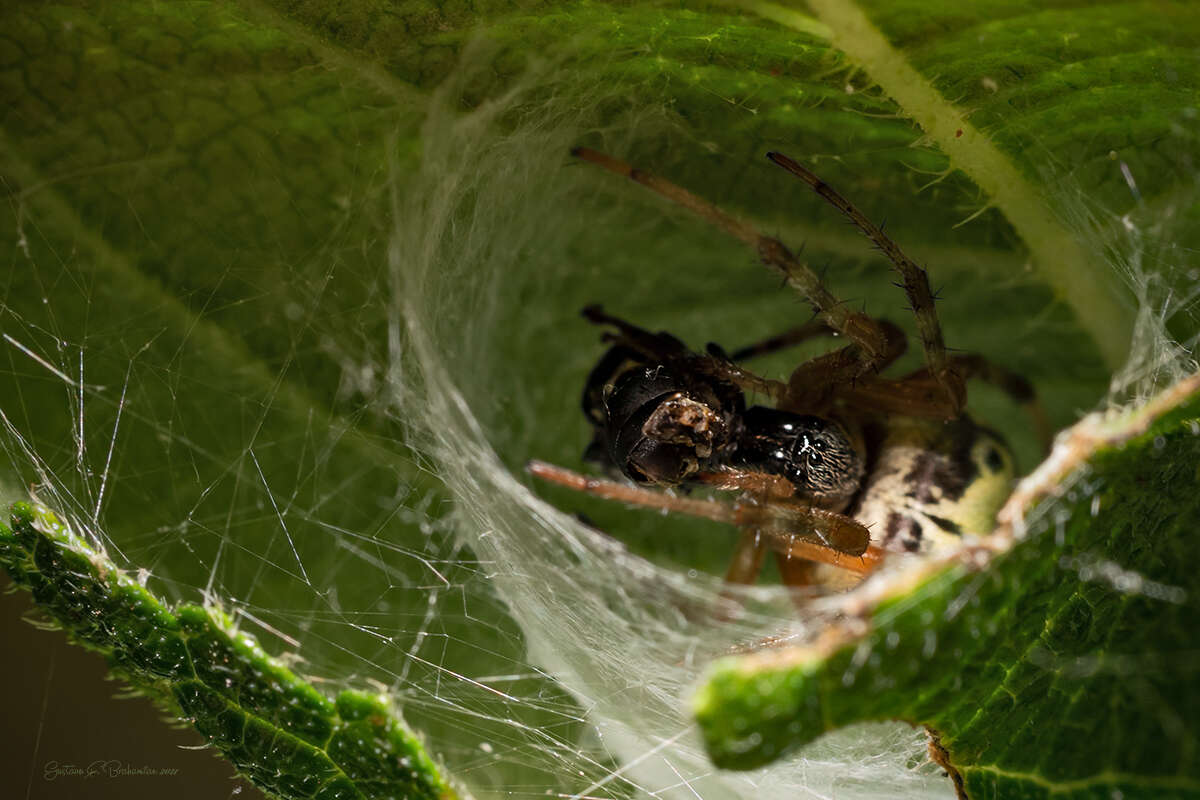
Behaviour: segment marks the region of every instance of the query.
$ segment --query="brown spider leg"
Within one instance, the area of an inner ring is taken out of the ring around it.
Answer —
[[[949,399],[950,417],[959,416],[966,402],[965,380],[949,364],[940,325],[934,307],[934,299],[926,272],[912,260],[856,207],[808,169],[786,156],[772,151],[767,157],[773,162],[804,181],[819,195],[836,208],[878,247],[892,263],[902,279],[902,287],[907,295],[915,317],[929,371]]]
[[[766,555],[769,549],[760,531],[750,528],[742,528],[724,578],[726,585],[752,585],[757,581]],[[721,594],[722,603],[717,608],[716,615],[719,620],[727,621],[736,617],[738,604],[735,596],[727,587]]]
[[[790,588],[801,589],[812,587],[817,581],[816,571],[814,562],[793,558],[781,553],[776,553],[775,556],[782,583]],[[796,599],[802,604],[808,599],[801,596]]]
[[[737,504],[736,524],[758,526],[771,550],[790,559],[800,559],[824,563],[861,574],[868,574],[876,569],[885,556],[885,552],[877,546],[869,544],[869,531],[851,518],[839,513],[813,507],[800,503],[781,503],[777,501],[768,505],[747,507],[743,504]],[[859,552],[834,546],[829,542],[849,535],[857,539],[864,534]]]
[[[746,391],[763,394],[778,402],[787,397],[789,392],[788,385],[782,382],[762,377],[735,364],[722,354],[715,355],[697,356],[692,363],[697,370],[716,378],[727,381]],[[720,353],[720,348],[710,349],[710,353]]]
[[[859,409],[880,413],[940,419],[946,418],[952,409],[940,386],[930,375],[926,367],[898,379],[869,378],[839,389],[837,395],[849,405]],[[1046,413],[1031,384],[1018,374],[995,364],[976,354],[951,355],[949,362],[956,371],[967,379],[978,378],[992,384],[1004,392],[1029,415],[1034,432],[1045,452],[1049,452],[1053,436]]]
[[[721,490],[734,490],[750,493],[768,502],[776,500],[787,500],[795,496],[795,485],[782,476],[766,472],[725,467],[717,470],[699,472],[692,477],[690,481]]]
[[[738,470],[722,470],[698,474],[695,479],[699,482],[719,489],[738,489],[761,496],[786,498],[794,495],[794,486],[784,478],[767,473]],[[742,531],[725,577],[726,583],[753,584],[757,579],[769,547],[764,533],[757,528],[747,528]],[[802,559],[793,559],[781,553],[775,553],[783,584],[798,589],[811,583],[806,579],[799,579],[795,565],[807,565],[813,563]]]
[[[539,461],[529,461],[525,468],[534,476],[587,494],[636,506],[686,514],[744,528],[759,528],[764,542],[770,549],[787,554],[791,557],[813,560],[863,574],[873,571],[884,557],[884,551],[869,544],[869,531],[851,518],[792,500],[774,499],[762,505],[741,501],[731,503],[680,497],[649,489],[586,476],[565,468]]]
[[[781,409],[805,413],[824,413],[830,408],[834,397],[842,393],[846,387],[854,388],[862,382],[872,382],[874,376],[862,376],[860,370],[861,356],[856,345],[850,345],[811,359],[798,366],[789,377],[788,386],[789,390],[786,402],[778,404]],[[904,353],[907,347],[907,341],[902,331],[895,324],[885,321],[880,321],[887,338],[889,348],[879,363],[880,370],[890,365]]]
[[[781,351],[788,348],[818,337],[832,335],[836,333],[826,322],[820,319],[813,319],[808,322],[762,340],[750,344],[736,350],[727,357],[732,361],[738,362]]]
[[[887,351],[887,337],[877,322],[868,315],[851,311],[828,290],[814,272],[796,257],[776,238],[764,236],[755,228],[671,182],[642,171],[620,160],[586,147],[576,147],[570,152],[574,155],[634,181],[687,209],[711,224],[754,248],[763,262],[779,271],[790,286],[801,294],[812,304],[820,319],[858,345],[863,355],[862,373],[870,372]]]
[[[781,497],[785,502],[794,495],[794,486],[784,478],[768,473],[727,468],[722,470],[698,473],[693,481],[721,489],[739,489],[754,496],[766,498],[766,503],[778,502]],[[768,548],[759,529],[743,531],[726,578],[727,582],[752,583],[761,570],[762,561]],[[814,562],[810,559],[793,557],[793,553],[776,548],[775,557],[782,584],[800,590],[814,584]],[[798,598],[798,602],[804,603],[804,598]]]
[[[755,583],[761,571],[764,560],[769,548],[758,529],[743,529],[725,577],[726,584],[747,585]],[[791,589],[807,589],[813,586],[815,563],[806,559],[795,558],[783,553],[774,553],[782,584]],[[809,598],[808,594],[797,594],[793,599],[802,611]],[[720,609],[717,617],[724,620],[731,619],[736,615]],[[733,594],[727,590],[721,594],[724,601],[735,601]]]
[[[738,362],[781,351],[821,336],[835,336],[839,334],[826,323],[819,319],[814,319],[803,324],[738,349],[726,357],[730,360]],[[888,336],[889,352],[899,342],[902,349],[896,356],[903,354],[907,346],[905,336],[900,327],[886,319],[875,320]],[[877,369],[886,367],[886,363]]]
[[[752,585],[757,579],[769,548],[764,541],[760,531],[756,529],[743,529],[725,577],[726,584]],[[774,555],[782,584],[793,589],[804,589],[812,586],[814,582],[814,562],[805,559],[793,558],[787,554],[776,552]],[[802,606],[808,599],[803,596],[797,596],[796,600]]]
[[[946,395],[941,385],[926,374],[896,379],[870,377],[837,388],[836,395],[848,405],[856,409],[888,415],[897,415],[937,419],[951,419],[958,415],[956,407]]]
[[[766,554],[769,549],[759,531],[752,529],[743,529],[740,535],[725,576],[726,583],[747,585],[752,584],[756,581],[761,569]]]
[[[978,378],[1000,389],[1029,416],[1034,431],[1043,447],[1044,452],[1048,453],[1052,444],[1053,434],[1046,412],[1031,383],[1020,374],[992,362],[979,353],[951,354],[949,361],[958,373],[966,379]],[[929,374],[927,368],[914,371],[907,379],[928,378]]]
[[[696,473],[690,481],[721,490],[736,490],[744,493],[735,505],[742,525],[754,520],[762,537],[797,536],[799,518],[806,518],[820,544],[851,555],[860,555],[870,549],[870,533],[867,528],[848,516],[794,498],[795,486],[785,478],[766,472],[726,467],[718,470]],[[789,556],[796,555],[789,548],[775,546],[776,551]]]

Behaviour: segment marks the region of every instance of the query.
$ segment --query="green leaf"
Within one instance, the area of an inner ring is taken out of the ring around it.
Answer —
[[[1114,421],[1088,417],[1060,440],[1043,473],[1027,479],[1007,511],[1022,533],[1002,529],[992,540],[893,576],[855,593],[850,618],[838,621],[815,643],[717,662],[693,702],[711,755],[718,766],[746,769],[777,758],[831,729],[866,720],[901,719],[930,728],[968,797],[1138,797],[1191,796],[1200,791],[1200,766],[1194,754],[1200,716],[1200,640],[1193,622],[1200,581],[1190,563],[1194,524],[1200,505],[1195,489],[1200,464],[1200,378],[1186,380],[1141,411]]]
[[[1186,307],[1200,231],[1196,198],[1197,10],[1191,3],[812,3],[808,9],[761,3],[577,2],[9,2],[0,9],[0,219],[0,347],[6,486],[35,486],[38,496],[171,604],[215,597],[243,629],[258,626],[266,650],[301,648],[308,673],[348,687],[385,686],[439,759],[474,789],[631,792],[679,781],[613,771],[686,726],[681,685],[696,677],[697,655],[781,623],[789,602],[772,593],[755,622],[716,629],[698,608],[716,596],[732,532],[544,493],[621,538],[629,551],[600,545],[532,499],[508,474],[532,456],[576,467],[589,434],[576,397],[601,347],[577,309],[596,300],[643,325],[734,346],[805,320],[809,312],[742,248],[634,187],[567,163],[571,144],[602,146],[752,220],[797,247],[843,299],[915,330],[887,267],[833,211],[761,158],[771,148],[803,160],[876,219],[930,271],[949,345],[986,354],[1033,380],[1059,428],[1102,400],[1139,319],[1126,388],[1173,359],[1158,327],[1187,342],[1198,330]],[[1038,446],[1019,413],[993,392],[972,390],[971,413],[1007,434],[1025,469],[1035,465]],[[696,764],[693,788],[744,792]],[[628,649],[651,654],[630,687]],[[611,719],[630,740],[588,735]],[[764,367],[784,375],[798,355]],[[692,762],[664,749],[672,770]]]
[[[402,719],[379,697],[348,690],[331,700],[261,649],[254,637],[240,630],[221,610],[186,604],[172,609],[61,522],[47,509],[16,502],[11,509],[12,529],[0,524],[0,562],[19,587],[30,590],[39,606],[77,642],[106,655],[114,673],[182,719],[186,719],[257,786],[272,796],[328,798],[402,797],[447,800],[457,797]]]

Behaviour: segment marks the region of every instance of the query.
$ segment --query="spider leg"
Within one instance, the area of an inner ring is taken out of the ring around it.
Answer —
[[[818,318],[764,339],[739,348],[726,357],[733,361],[743,361],[781,351],[821,336],[835,336],[839,333],[822,320]],[[898,326],[886,319],[877,319],[877,323],[884,330],[889,342],[889,351],[895,347],[895,343],[899,342],[902,348],[896,356],[902,355],[906,347],[905,336]],[[881,370],[888,365],[884,364],[877,369]]]
[[[571,151],[573,155],[596,164],[614,173],[631,179],[683,207],[720,229],[754,248],[762,261],[778,270],[790,285],[809,301],[823,322],[859,345],[863,354],[862,373],[870,371],[887,353],[887,337],[877,322],[870,316],[850,310],[826,288],[817,274],[793,255],[780,240],[763,235],[755,228],[677,185],[633,167],[627,163],[587,147],[576,147]]]
[[[792,558],[782,553],[776,553],[775,556],[782,583],[790,588],[797,589],[803,589],[811,587],[818,581],[815,571],[816,564],[811,561]]]
[[[938,384],[925,367],[898,379],[869,378],[839,389],[838,396],[854,407],[879,413],[931,418],[945,418],[953,409]],[[965,379],[978,378],[995,386],[1006,394],[1029,415],[1034,432],[1047,453],[1052,441],[1052,433],[1046,413],[1031,384],[1019,374],[996,364],[977,354],[955,354],[948,358],[951,367]]]
[[[720,469],[698,473],[692,477],[691,481],[720,490],[735,490],[751,494],[768,502],[778,500],[786,501],[795,495],[795,486],[782,476],[766,472],[726,467]]]
[[[790,540],[798,536],[807,538],[813,544],[851,555],[861,555],[870,549],[870,533],[867,528],[848,516],[794,498],[795,487],[785,478],[770,473],[729,467],[717,470],[697,473],[690,481],[722,490],[736,490],[744,493],[734,505],[738,525],[755,525],[776,551],[792,556],[830,563],[825,559],[803,555],[789,546],[780,546],[777,541],[781,537]]]
[[[926,373],[897,379],[871,377],[838,388],[837,396],[853,408],[882,414],[941,419],[950,419],[959,415],[957,408],[945,394],[941,386]]]
[[[758,531],[754,529],[743,529],[741,533],[725,577],[726,583],[750,585],[756,581],[769,548]]]
[[[797,501],[774,498],[761,504],[743,499],[733,503],[681,497],[662,492],[603,479],[592,478],[558,466],[538,461],[530,461],[525,468],[534,476],[584,493],[641,507],[686,514],[746,528],[758,528],[762,535],[762,541],[772,550],[797,558],[809,559],[865,574],[875,569],[883,556],[883,551],[869,544],[869,531],[851,518]]]
[[[965,380],[949,364],[940,325],[934,307],[934,297],[929,285],[927,273],[910,258],[856,207],[808,169],[788,157],[773,151],[767,157],[773,162],[804,181],[819,195],[836,208],[879,248],[892,263],[902,279],[902,287],[907,295],[914,314],[924,350],[929,372],[946,395],[953,412],[949,416],[958,416],[966,402]]]
[[[750,585],[756,581],[769,548],[757,529],[743,529],[725,577],[726,584]],[[782,584],[793,589],[806,589],[814,584],[814,562],[805,559],[795,558],[777,551],[774,555]],[[795,598],[801,609],[807,600],[806,596],[799,595]]]
[[[709,344],[709,356],[696,356],[692,363],[697,370],[716,378],[729,382],[746,391],[763,394],[778,402],[784,399],[788,394],[788,384],[762,377],[743,368],[731,361],[718,346]]]
[[[734,351],[728,358],[736,362],[774,353],[802,343],[811,339],[836,333],[824,320],[817,318],[788,330],[742,347]]]
[[[778,404],[782,409],[808,413],[822,413],[828,409],[834,396],[843,392],[846,387],[854,387],[865,381],[869,383],[874,376],[861,376],[861,354],[856,345],[850,345],[806,361],[796,368],[788,379],[789,390],[786,402]],[[888,350],[878,364],[879,371],[890,365],[906,351],[907,341],[902,331],[892,323],[880,320],[881,326],[887,336]]]
[[[967,380],[977,378],[998,388],[1025,411],[1031,420],[1032,426],[1045,452],[1049,452],[1053,437],[1053,433],[1044,407],[1041,403],[1032,384],[1020,374],[992,362],[980,354],[966,353],[950,355],[949,360],[954,369]],[[906,377],[910,379],[924,378],[928,380],[929,375],[928,368],[923,368]]]
[[[791,497],[794,493],[794,487],[786,479],[766,473],[743,470],[723,470],[697,475],[697,481],[720,489],[738,489],[762,497]],[[763,561],[770,547],[763,532],[756,528],[744,528],[740,536],[725,577],[726,583],[753,584],[761,571]],[[792,558],[790,554],[776,550],[775,556],[782,583],[792,588],[803,588],[812,585],[812,561],[801,558]]]

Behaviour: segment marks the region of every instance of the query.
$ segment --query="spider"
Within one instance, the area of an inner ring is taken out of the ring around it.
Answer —
[[[814,307],[812,321],[728,355],[714,343],[698,354],[668,332],[653,333],[590,305],[583,313],[590,322],[614,328],[603,338],[612,344],[588,377],[582,406],[595,432],[584,458],[626,476],[632,483],[590,477],[536,460],[527,465],[534,476],[586,493],[629,504],[728,522],[743,530],[725,578],[730,583],[753,583],[768,552],[774,550],[785,585],[849,586],[879,565],[887,552],[931,552],[957,543],[965,533],[987,533],[1014,477],[1013,459],[1003,439],[965,416],[966,380],[975,377],[994,384],[1027,409],[1044,444],[1050,440],[1044,414],[1028,381],[976,354],[947,354],[926,273],[859,210],[806,167],[777,152],[766,157],[801,180],[842,213],[893,263],[915,317],[926,366],[897,379],[878,375],[906,351],[906,337],[896,325],[849,309],[782,243],[684,189],[595,150],[579,146],[571,154],[649,188],[748,244]],[[850,344],[797,365],[786,381],[769,380],[746,369],[740,362],[824,335],[843,335]],[[650,487],[687,489],[699,486],[738,493],[733,500],[702,500]],[[773,406],[745,406],[746,391],[769,398]]]

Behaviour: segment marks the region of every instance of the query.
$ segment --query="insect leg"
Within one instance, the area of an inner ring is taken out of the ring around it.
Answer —
[[[666,332],[654,333],[608,313],[598,304],[591,304],[582,309],[582,316],[590,322],[597,325],[609,325],[617,329],[617,335],[606,334],[606,338],[610,337],[648,357],[653,362],[667,362],[685,357],[690,354],[686,347],[680,340]]]
[[[727,381],[744,390],[763,394],[777,400],[787,394],[787,385],[755,374],[733,363],[717,345],[709,345],[709,355],[701,355],[691,352],[684,344],[669,333],[654,333],[610,314],[598,305],[590,305],[583,309],[583,315],[588,321],[598,325],[611,325],[619,331],[615,340],[637,351],[654,362],[663,363],[685,361],[694,369],[707,375]]]
[[[965,380],[949,364],[940,325],[934,307],[934,297],[929,285],[927,273],[910,258],[857,208],[830,186],[801,164],[777,152],[767,153],[770,160],[807,183],[816,193],[836,208],[879,248],[892,263],[902,279],[902,287],[907,295],[914,314],[929,370],[947,396],[954,411],[950,416],[958,416],[966,402]]]

